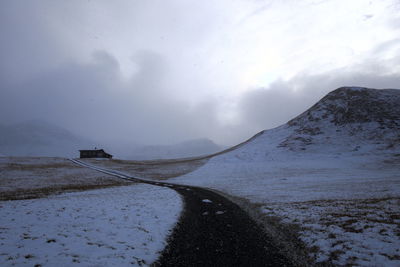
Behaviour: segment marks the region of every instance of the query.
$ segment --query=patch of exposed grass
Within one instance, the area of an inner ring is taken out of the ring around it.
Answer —
[[[110,187],[130,185],[134,182],[130,182],[122,180],[121,179],[121,183],[97,184],[99,185],[93,184],[86,184],[76,185],[72,184],[68,185],[50,186],[46,187],[31,189],[22,189],[11,191],[2,192],[0,196],[0,201],[14,200],[31,199],[41,198],[46,197],[50,195],[53,195],[68,192],[73,192],[90,190],[99,189]]]
[[[34,164],[14,163],[8,163],[3,166],[2,167],[4,171],[32,171],[38,169],[48,169],[67,168],[79,168],[79,166],[74,166],[67,162],[68,163],[62,163],[42,164]]]
[[[160,180],[164,180],[180,176],[191,172],[197,169],[205,164],[209,159],[191,159],[169,160],[160,160],[142,161],[120,160],[105,160],[87,159],[83,159],[83,161],[90,163],[94,165],[103,167],[124,172],[129,174],[135,177],[140,178]]]
[[[58,158],[42,158],[36,157],[32,158],[26,157],[10,157],[0,162],[0,200],[13,200],[39,198],[46,197],[53,194],[58,194],[64,192],[80,191],[132,184],[132,182],[124,180],[82,167],[73,163],[66,159]]]
[[[340,256],[341,255],[345,253],[343,250],[338,249],[333,251],[332,251],[329,256],[329,258],[331,261],[338,260]]]
[[[380,255],[384,256],[391,260],[400,260],[400,255],[389,255],[385,253],[380,253]]]

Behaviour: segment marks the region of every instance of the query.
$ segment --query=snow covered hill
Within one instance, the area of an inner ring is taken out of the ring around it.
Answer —
[[[294,150],[299,149],[304,149],[311,144],[318,144],[322,145],[333,144],[343,152],[349,149],[358,149],[358,147],[367,143],[379,145],[373,149],[390,149],[400,145],[400,90],[390,89],[380,90],[356,87],[344,87],[331,92],[320,101],[304,113],[292,120],[287,124],[292,132],[280,145]],[[352,145],[347,147],[348,143],[342,141],[350,141]]]
[[[41,121],[28,121],[28,122],[9,125],[0,125],[0,153],[9,156],[49,156],[72,157],[76,157],[78,154],[78,150],[87,147],[94,147],[93,143],[77,136],[65,129],[49,123]]]
[[[262,132],[236,148],[212,158],[203,166],[193,172],[174,179],[174,182],[210,187],[248,200],[257,204],[266,215],[280,217],[283,223],[299,225],[300,237],[310,249],[310,254],[319,262],[329,261],[339,265],[381,265],[392,266],[400,264],[400,177],[400,90],[392,89],[381,90],[356,87],[343,87],[331,92],[305,112],[282,126]]]
[[[400,90],[392,89],[381,90],[356,87],[342,87],[331,92],[308,110],[285,124],[274,129],[263,131],[247,143],[236,150],[219,158],[232,159],[236,158],[252,160],[269,160],[279,155],[286,157],[310,155],[310,153],[317,153],[331,155],[335,153],[341,154],[346,153],[357,154],[368,153],[386,153],[399,151],[400,143]],[[305,153],[293,153],[303,151]]]

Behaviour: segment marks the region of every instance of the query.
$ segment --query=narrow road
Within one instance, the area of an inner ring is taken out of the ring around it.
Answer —
[[[184,198],[184,210],[179,221],[176,226],[167,246],[159,259],[154,265],[159,266],[290,266],[289,262],[273,244],[272,240],[264,234],[263,230],[241,209],[237,205],[218,194],[203,188],[152,181],[135,178],[119,172],[94,166],[77,160],[71,159],[76,163],[120,178],[159,186],[168,187],[176,191]]]

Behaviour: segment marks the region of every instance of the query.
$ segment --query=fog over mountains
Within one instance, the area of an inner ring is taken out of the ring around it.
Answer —
[[[190,140],[172,145],[159,145],[137,146],[133,147],[132,152],[124,157],[130,159],[138,160],[143,159],[143,160],[154,159],[161,159],[182,158],[205,155],[215,153],[224,149],[224,147],[216,144],[210,139],[202,138],[204,139],[198,139]]]
[[[117,144],[108,142],[94,141],[77,135],[61,127],[39,120],[21,123],[8,125],[0,125],[0,156],[46,156],[69,157],[79,157],[78,150],[83,149],[103,148],[114,155],[117,158],[137,160],[191,157],[214,153],[224,148],[207,139],[200,139],[190,140],[172,145],[152,145],[124,144]]]
[[[400,91],[395,89],[385,89],[381,90],[358,87],[343,87],[331,92],[309,109],[287,123],[271,130],[264,131],[258,135],[257,140],[267,138],[269,149],[261,154],[281,153],[282,149],[292,151],[307,151],[334,153],[338,151],[364,151],[377,149],[381,150],[398,148],[400,141]],[[76,135],[61,127],[41,121],[30,121],[23,123],[8,125],[0,125],[0,155],[11,156],[46,156],[77,157],[79,149],[105,148],[117,158],[138,160],[192,157],[214,153],[223,150],[223,147],[216,144],[208,139],[195,139],[172,145],[139,145],[134,143],[114,145],[109,143],[90,140]],[[255,150],[260,150],[267,143],[257,141]],[[241,153],[250,153],[243,151]]]
[[[94,143],[82,137],[78,137],[64,128],[42,121],[36,120],[38,121],[31,121],[9,125],[0,125],[0,154],[7,156],[50,156],[73,157],[78,156],[78,150],[83,148],[95,146]]]

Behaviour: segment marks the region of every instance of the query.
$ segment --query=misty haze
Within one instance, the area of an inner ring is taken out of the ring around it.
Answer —
[[[0,234],[0,266],[48,266],[77,264],[88,266],[400,266],[400,3],[396,0],[368,1],[320,0],[157,1],[102,1],[3,0],[0,4],[0,211],[2,230]]]

